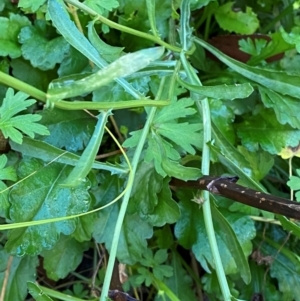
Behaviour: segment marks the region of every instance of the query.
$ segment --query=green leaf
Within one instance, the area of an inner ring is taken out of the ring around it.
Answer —
[[[292,190],[299,190],[300,188],[300,178],[296,176],[290,176],[289,181],[288,180],[287,184]]]
[[[5,180],[16,181],[17,179],[17,177],[15,169],[11,166],[5,167],[7,163],[7,156],[3,154],[4,155],[0,155],[0,180]]]
[[[267,239],[267,243],[261,245],[260,249],[263,255],[267,255],[276,256],[272,263],[270,267],[270,274],[272,278],[277,278],[279,289],[283,294],[283,300],[294,300],[299,301],[300,292],[300,288],[297,284],[299,281],[300,270],[300,266],[298,258],[296,254],[290,250],[285,247],[281,247],[281,251],[278,255],[278,249],[281,245],[281,244],[270,241],[270,239]]]
[[[123,51],[124,47],[117,47],[109,45],[103,41],[102,40],[99,36],[95,29],[95,24],[96,20],[89,22],[88,27],[88,36],[90,41],[95,48],[99,53],[107,62],[111,62],[115,60],[120,57]]]
[[[145,162],[140,163],[136,172],[136,176],[132,190],[130,202],[129,207],[129,211],[131,207],[133,212],[135,211],[146,217],[151,214],[153,214],[155,209],[158,204],[158,195],[161,191],[163,186],[163,178],[158,174],[154,171],[153,165]]]
[[[3,288],[5,287],[5,296],[4,301],[8,301],[12,300],[17,301],[25,301],[27,294],[27,288],[26,281],[36,281],[36,269],[39,264],[38,258],[34,256],[12,257],[8,252],[1,247],[0,252],[0,287]],[[9,273],[5,273],[9,267]],[[10,268],[8,265],[9,261],[11,263]],[[6,285],[4,282],[6,277]]]
[[[157,251],[154,256],[154,260],[157,265],[159,265],[163,263],[167,260],[168,256],[167,250],[161,249]]]
[[[27,221],[48,219],[58,217],[68,216],[80,213],[85,212],[89,209],[90,201],[90,196],[87,191],[88,183],[75,188],[61,188],[59,184],[63,182],[70,172],[70,168],[63,166],[58,163],[53,163],[45,168],[42,161],[35,159],[24,159],[19,164],[18,171],[20,178],[28,177],[13,187],[10,194],[10,203],[11,201],[10,215],[12,222],[23,222]],[[8,235],[8,241],[5,248],[11,253],[20,256],[26,254],[34,255],[39,253],[44,249],[50,249],[57,243],[60,234],[69,235],[76,229],[76,220],[70,218],[69,220],[30,227],[11,230]]]
[[[142,220],[136,212],[132,213],[127,213],[124,220],[122,229],[120,234],[120,238],[118,246],[117,257],[120,262],[128,264],[135,264],[141,257],[147,248],[147,239],[151,238],[153,234],[153,228],[146,222]],[[112,234],[119,212],[120,203],[115,203],[102,210],[98,214],[98,219],[94,228],[93,238],[99,243],[104,243],[108,251],[111,249],[113,235]],[[109,177],[106,177],[97,190],[92,191],[97,200],[97,206],[99,207],[105,205],[119,195],[124,184],[122,180],[114,175]]]
[[[153,165],[145,162],[139,164],[136,174],[136,179],[132,189],[132,195],[129,209],[132,204],[134,210],[138,209],[141,214],[145,215],[153,213],[154,209],[158,203],[158,198],[157,194],[161,191],[162,187],[162,177],[158,174],[157,174],[153,168]]]
[[[265,107],[273,109],[276,115],[277,120],[282,124],[290,124],[294,128],[300,129],[300,118],[298,113],[297,115],[297,111],[299,107],[299,103],[300,103],[298,99],[287,95],[282,95],[271,90],[263,87],[259,87],[259,91],[261,95],[262,102],[264,103]]]
[[[176,237],[177,237],[180,244],[186,249],[190,249],[196,241],[197,237],[197,225],[200,217],[202,219],[202,213],[200,209],[199,210],[199,205],[191,201],[194,196],[191,190],[181,190],[177,192],[177,196],[180,201],[179,206],[181,214],[180,217],[175,226],[174,232]]]
[[[283,148],[288,146],[293,147],[297,146],[299,144],[300,136],[300,131],[292,128],[288,125],[283,125],[279,124],[274,116],[270,110],[262,110],[259,115],[253,116],[249,118],[243,123],[239,124],[237,131],[238,135],[241,139],[243,145],[251,151],[257,151],[260,145],[263,149],[271,154],[278,154]]]
[[[192,85],[178,78],[178,80],[179,84],[191,91],[195,92],[206,97],[210,97],[216,99],[221,99],[232,100],[238,98],[245,98],[249,96],[254,90],[252,86],[249,83],[245,84],[226,85],[208,86],[200,86]]]
[[[73,152],[77,152],[84,149],[87,145],[93,133],[95,126],[95,119],[91,117],[83,111],[67,111],[54,108],[52,109],[46,109],[41,112],[42,119],[41,122],[44,125],[49,129],[50,135],[45,137],[41,137],[41,140],[54,146],[58,148],[66,149],[68,151]]]
[[[65,56],[69,51],[70,47],[62,37],[51,38],[47,39],[47,30],[49,30],[45,21],[43,20],[39,20],[35,22],[35,26],[29,26],[22,28],[19,37],[19,41],[22,45],[21,48],[23,57],[31,62],[32,66],[38,68],[42,70],[46,70],[53,69],[57,63],[61,63]]]
[[[20,46],[18,42],[18,36],[22,28],[31,24],[27,17],[11,13],[9,17],[10,18],[0,17],[0,56],[4,57],[9,56],[12,58],[16,58],[21,56],[21,51]]]
[[[26,60],[21,57],[16,59],[12,60],[10,66],[11,64],[12,72],[13,76],[26,83],[34,87],[43,91],[47,91],[48,84],[53,78],[53,76],[56,76],[56,70],[52,70],[45,73],[45,72],[37,68],[35,68],[31,65],[30,61]],[[30,76],[27,75],[30,74]]]
[[[5,138],[9,138],[21,145],[23,137],[21,131],[29,136],[33,138],[35,134],[46,135],[50,134],[47,128],[40,124],[34,123],[42,118],[37,114],[34,115],[30,114],[15,116],[14,115],[25,109],[30,106],[36,102],[34,99],[27,99],[28,95],[22,92],[17,92],[14,96],[14,89],[9,88],[3,101],[3,103],[0,109],[0,128]]]
[[[85,76],[84,78],[72,81],[66,80],[65,82],[51,83],[47,92],[47,99],[50,101],[58,101],[63,99],[81,95],[84,94],[89,93],[101,87],[105,86],[116,79],[128,76],[148,66],[153,61],[158,59],[164,54],[164,47],[152,47],[154,48],[143,49],[139,51],[127,54],[119,58],[110,64],[101,69],[94,74]],[[132,62],[136,62],[133,65]]]
[[[292,231],[292,234],[296,236],[298,238],[300,238],[300,229],[299,225],[283,216],[279,215],[277,217],[281,224],[283,229],[287,231]]]
[[[193,146],[201,148],[201,135],[199,132],[202,128],[202,124],[189,124],[188,122],[180,123],[171,122],[167,123],[161,123],[156,129],[156,133],[167,138],[184,149],[188,153],[195,154],[195,150]]]
[[[245,157],[245,158],[249,163],[251,169],[253,173],[253,178],[257,181],[259,181],[263,179],[270,171],[274,164],[274,157],[267,152],[263,151],[250,152],[245,148],[241,146],[238,146],[238,150],[241,155]]]
[[[100,56],[98,52],[88,40],[84,36],[70,19],[69,15],[62,1],[52,0],[48,4],[48,12],[54,25],[68,42],[75,48],[90,60],[96,64],[100,69],[108,65],[106,61]],[[139,99],[143,97],[140,93],[131,86],[127,81],[122,78],[116,78],[116,82],[117,82],[129,93],[136,98]]]
[[[299,36],[300,30],[299,26],[295,27],[294,27],[290,33],[287,33],[281,26],[280,28],[280,32],[283,38],[287,43],[292,44],[296,46],[296,50],[297,50],[299,54],[300,50],[300,40]]]
[[[194,103],[194,101],[190,98],[181,98],[180,101],[173,101],[170,105],[158,110],[154,118],[154,123],[158,125],[162,123],[173,121],[179,118],[183,118],[188,116],[193,115],[197,112],[196,111],[195,109],[191,107]]]
[[[16,143],[10,140],[10,145],[12,149],[23,154],[22,155],[43,160],[45,162],[49,162],[54,161],[57,163],[61,163],[73,166],[75,166],[80,158],[80,156],[70,152],[66,152],[47,143],[37,140],[32,139],[27,137],[24,137],[22,145]],[[124,167],[124,168],[120,165],[115,165],[108,163],[110,162],[104,163],[99,162],[95,160],[92,166],[95,169],[101,169],[109,171],[113,174],[121,174],[126,175],[128,172],[128,167]]]
[[[213,128],[213,138],[214,136],[216,146],[212,145],[210,147],[213,154],[217,156],[219,162],[223,164],[227,168],[229,173],[239,176],[239,177],[245,185],[254,189],[260,190],[264,188],[256,182],[254,176],[255,175],[254,171],[251,167],[249,162],[246,159],[243,153],[239,152],[237,148],[224,137],[224,134],[217,127],[213,125],[212,130]]]
[[[167,278],[163,280],[173,293],[177,296],[179,300],[185,300],[194,301],[198,300],[193,289],[192,284],[193,286],[192,280],[190,276],[182,266],[182,262],[179,255],[177,253],[173,252],[171,254],[171,263],[170,265],[173,269],[173,276]],[[165,301],[164,297],[160,294],[158,294],[155,300],[160,301]]]
[[[52,299],[47,295],[46,295],[40,287],[36,284],[28,281],[27,284],[29,293],[34,297],[36,301],[51,301],[54,299]]]
[[[229,222],[230,221],[232,223],[238,220],[242,215],[228,215],[226,211],[224,216],[218,209],[214,203],[212,206],[212,215],[215,225],[219,225],[217,226],[224,231],[224,237],[226,244],[227,248],[234,258],[234,260],[238,268],[238,272],[239,272],[243,280],[247,284],[249,284],[251,277],[250,270],[248,262],[246,258],[250,254],[252,250],[252,246],[249,240],[244,245],[244,250],[243,250],[239,241],[237,237],[238,233],[234,231]],[[227,214],[229,221],[225,217]]]
[[[35,1],[29,0],[21,0],[18,2],[18,6],[24,8],[24,9],[28,9],[32,12],[36,12],[47,0],[33,0]]]
[[[90,246],[86,243],[81,243],[77,241],[73,238],[69,236],[62,235],[57,243],[52,250],[44,250],[42,254],[44,261],[44,267],[46,271],[49,278],[57,281],[57,280],[65,278],[70,272],[74,271],[81,262],[83,257],[83,252],[87,250]]]
[[[148,11],[146,1],[132,0],[121,1],[120,4],[119,10],[123,12],[122,18],[119,19],[119,24],[123,25],[130,28],[135,29],[139,31],[147,33],[151,30],[148,15]],[[172,12],[172,3],[168,1],[159,1],[155,3],[155,16],[156,26],[162,40],[163,40],[168,36],[169,24],[169,18]],[[135,51],[136,49],[140,49],[153,46],[153,42],[146,39],[141,39],[135,36],[125,32],[122,32],[121,35],[122,46],[126,47],[130,51]]]
[[[108,11],[112,11],[114,8],[118,8],[119,6],[119,4],[117,0],[101,0],[96,2],[92,0],[85,0],[83,3],[91,8],[98,13],[98,14],[103,15],[106,10]]]
[[[105,125],[109,116],[111,115],[111,110],[101,112],[97,117],[97,123],[93,134],[86,148],[83,152],[75,167],[73,169],[63,184],[63,186],[68,187],[74,187],[79,185],[83,182],[86,181],[86,177],[90,171],[100,146],[103,137]]]
[[[228,2],[218,7],[215,13],[216,20],[221,28],[230,32],[234,32],[240,34],[252,34],[258,29],[259,25],[259,21],[256,14],[252,10],[250,7],[246,7],[246,11],[244,12],[241,11],[235,12],[232,8],[234,2]]]
[[[181,198],[180,207],[184,206],[184,209],[180,218],[175,227],[175,234],[180,244],[187,248],[192,241],[192,249],[197,259],[201,264],[201,265],[208,273],[210,270],[210,266],[214,268],[214,264],[209,245],[204,223],[202,210],[197,209],[198,205],[193,203],[186,199]],[[253,221],[248,218],[248,217],[238,213],[230,213],[226,213],[227,220],[233,229],[242,248],[245,256],[249,256],[251,252],[251,244],[250,240],[255,236],[255,230]],[[215,232],[219,249],[222,250],[221,257],[226,274],[235,274],[239,272],[240,266],[238,266],[231,251],[232,245],[227,245],[229,244],[227,235],[230,233],[224,231],[221,226],[223,224],[215,223]],[[249,275],[246,267],[243,270],[244,279],[249,280]]]
[[[298,84],[300,79],[299,75],[291,74],[287,73],[287,72],[271,70],[256,67],[252,67],[235,60],[222,53],[222,52],[202,40],[195,38],[195,42],[202,46],[217,57],[221,61],[229,67],[243,76],[267,88],[282,94],[285,95],[289,95],[293,97],[300,97],[300,88]]]
[[[214,99],[210,99],[210,106],[211,116],[213,124],[217,127],[224,137],[224,139],[227,139],[229,143],[234,144],[236,137],[234,129],[232,124],[235,117],[234,112],[233,114],[233,109],[227,105],[225,105],[223,101]]]
[[[158,193],[158,198],[159,200],[157,205],[154,209],[153,212],[145,216],[144,217],[141,213],[140,216],[147,221],[152,225],[157,227],[161,227],[166,224],[166,223],[171,224],[175,223],[178,219],[180,215],[179,207],[177,203],[172,198],[171,192],[168,183],[168,179],[165,179],[163,185],[162,191]]]
[[[9,219],[9,211],[10,205],[8,200],[9,198],[9,190],[3,180],[17,181],[17,175],[14,167],[13,166],[9,166],[5,167],[7,163],[7,156],[5,155],[0,155],[0,216],[4,217]]]
[[[252,56],[256,56],[260,55],[263,50],[264,49],[265,49],[268,42],[266,39],[259,39],[259,38],[254,40],[249,37],[246,39],[242,39],[238,42],[241,50],[246,53],[250,54]]]

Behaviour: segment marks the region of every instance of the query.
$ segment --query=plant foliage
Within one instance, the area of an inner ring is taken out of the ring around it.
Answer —
[[[121,1],[33,0],[8,1],[0,0],[0,130],[5,144],[0,156],[0,296],[2,301],[47,300],[104,300],[128,297],[159,301],[198,300],[256,300],[262,296],[269,301],[300,301],[299,223],[207,192],[179,188],[170,183],[171,177],[186,181],[196,180],[203,175],[231,174],[239,177],[239,184],[253,189],[288,198],[300,199],[300,164],[299,159],[300,125],[299,1],[212,1],[180,0],[176,1],[126,0]]]

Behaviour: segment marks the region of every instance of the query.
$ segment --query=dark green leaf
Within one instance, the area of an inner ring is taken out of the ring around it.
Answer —
[[[277,122],[274,116],[270,110],[262,110],[259,115],[254,116],[247,119],[247,121],[239,125],[237,131],[238,135],[241,139],[243,145],[251,151],[257,151],[260,145],[263,149],[271,154],[278,154],[283,148],[288,146],[293,147],[297,146],[299,144],[300,136],[300,131],[292,128],[288,125],[282,125]]]
[[[173,276],[166,279],[164,281],[166,284],[179,299],[180,300],[185,300],[194,301],[198,300],[192,287],[192,280],[190,276],[183,267],[181,262],[180,257],[177,253],[173,252],[172,253],[171,267],[173,268]],[[163,301],[165,300],[163,296],[158,294],[156,299],[154,300],[159,301]]]
[[[35,26],[28,26],[23,28],[19,36],[19,41],[22,45],[21,48],[23,57],[31,62],[33,67],[37,67],[42,70],[46,70],[53,69],[57,63],[61,63],[65,56],[69,51],[70,47],[62,37],[58,37],[51,39],[46,39],[47,33],[47,26],[45,21],[40,20],[35,22]]]
[[[261,249],[264,255],[269,255],[274,256],[276,253],[276,257],[273,261],[270,267],[270,274],[272,278],[277,278],[278,282],[279,289],[283,294],[283,300],[291,300],[300,301],[300,288],[297,284],[299,283],[300,265],[296,254],[284,247],[281,247],[281,251],[278,255],[278,249],[280,246],[280,244],[272,242],[271,246],[270,243],[271,243],[268,239],[268,244],[262,244]]]
[[[79,187],[73,188],[62,188],[58,185],[63,182],[69,173],[71,169],[55,162],[43,169],[44,163],[36,159],[23,159],[20,164],[18,170],[20,178],[28,177],[12,188],[10,195],[10,199],[11,205],[10,214],[12,222],[20,222],[47,219],[72,215],[85,212],[89,209],[90,197],[87,191],[88,183],[83,184]],[[7,250],[13,254],[18,255],[30,254],[31,255],[39,254],[44,249],[51,249],[57,242],[60,234],[70,235],[76,229],[76,220],[71,219],[64,221],[40,225],[32,227],[16,229],[9,232],[8,239],[6,246]]]
[[[294,128],[300,129],[300,118],[297,112],[300,103],[298,99],[287,95],[282,95],[271,90],[261,87],[259,87],[260,94],[263,102],[266,108],[270,108],[274,110],[278,121],[283,125],[288,123]]]
[[[61,235],[60,239],[52,250],[44,250],[42,254],[44,261],[44,267],[46,271],[49,278],[56,281],[64,278],[71,272],[76,269],[82,260],[83,252],[89,248],[88,244],[79,242],[72,238],[68,236]]]
[[[24,137],[22,145],[16,143],[12,141],[10,141],[11,148],[16,151],[21,153],[25,156],[27,156],[43,160],[45,162],[49,162],[54,161],[57,163],[61,163],[73,166],[75,166],[80,158],[81,157],[70,152],[66,152],[47,143],[37,140],[32,139],[27,137]],[[115,165],[109,163],[102,163],[94,160],[92,167],[96,169],[101,169],[110,171],[114,174],[121,174],[126,175],[128,172],[128,168]]]
[[[226,243],[227,248],[234,258],[236,264],[238,268],[238,272],[239,272],[243,280],[247,284],[249,284],[251,277],[249,266],[247,260],[247,255],[251,252],[252,248],[251,243],[247,242],[248,244],[247,249],[244,244],[244,250],[243,250],[239,241],[237,237],[238,233],[234,232],[229,222],[225,217],[217,208],[215,204],[211,207],[212,211],[212,216],[215,223],[219,228],[223,230],[224,234],[224,238]],[[228,215],[231,222],[238,220],[242,216],[234,215]],[[246,239],[249,240],[249,237]]]
[[[210,266],[214,268],[214,263],[212,258],[211,251],[207,239],[207,235],[205,228],[202,211],[200,209],[196,210],[197,206],[196,204],[186,204],[192,202],[185,200],[180,204],[185,203],[185,210],[176,225],[175,229],[175,233],[180,243],[187,247],[191,240],[193,241],[192,249],[197,259],[201,264],[201,265],[206,271],[210,271]],[[251,252],[251,244],[250,240],[255,236],[255,232],[254,223],[249,218],[237,213],[226,213],[227,219],[237,236],[239,242],[245,255],[243,256],[248,256]],[[227,234],[225,233],[220,224],[216,223],[215,228],[216,236],[219,249],[222,250],[221,254],[222,261],[226,274],[234,274],[238,273],[240,268],[235,261],[230,249],[232,245],[228,246]],[[244,278],[249,281],[249,275],[246,268],[244,271]],[[190,211],[186,211],[188,207]]]
[[[0,287],[3,289],[5,286],[5,296],[4,301],[8,301],[12,300],[17,301],[24,301],[27,295],[27,288],[26,281],[35,281],[36,277],[36,269],[39,263],[38,258],[34,256],[14,257],[9,254],[1,246],[0,255]],[[4,283],[5,277],[7,282],[6,284]],[[8,268],[9,273],[5,274]],[[10,266],[8,265],[10,262]]]
[[[137,213],[129,213],[125,216],[118,246],[117,257],[120,262],[128,264],[134,264],[139,260],[147,248],[147,239],[151,238],[153,234],[153,229],[149,224],[141,219]],[[98,216],[99,216],[94,229],[93,238],[99,243],[105,243],[106,248],[110,250],[117,217],[118,217],[120,204],[119,203],[115,203],[100,211]],[[120,194],[124,183],[117,176],[112,176],[106,178],[97,192],[94,192],[95,197],[99,199],[98,204],[99,207],[104,205],[113,200],[116,196]]]
[[[289,95],[293,97],[300,97],[300,86],[298,85],[300,77],[298,75],[290,74],[286,72],[266,69],[256,67],[252,67],[235,60],[227,56],[220,51],[215,48],[207,43],[201,40],[196,38],[195,41],[213,54],[221,61],[229,67],[243,76],[267,88],[275,91],[284,95]]]

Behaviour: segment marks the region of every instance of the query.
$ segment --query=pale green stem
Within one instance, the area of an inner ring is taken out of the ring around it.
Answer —
[[[128,204],[130,198],[134,180],[137,168],[143,148],[148,136],[157,108],[152,108],[149,113],[140,139],[134,154],[132,162],[132,169],[129,176],[128,182],[128,188],[123,198],[120,210],[116,224],[114,232],[113,240],[106,272],[101,295],[98,301],[105,301],[108,294],[110,284],[112,276],[113,270],[114,265],[116,257],[118,244],[121,231]],[[156,98],[159,98],[161,94],[161,88],[158,93]],[[161,82],[160,87],[163,87],[164,79]]]

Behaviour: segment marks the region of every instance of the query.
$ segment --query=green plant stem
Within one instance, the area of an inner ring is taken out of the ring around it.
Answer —
[[[224,270],[221,259],[215,235],[212,218],[210,204],[209,195],[209,191],[203,191],[202,196],[204,200],[203,209],[204,221],[212,254],[213,260],[214,258],[215,268],[219,282],[224,301],[231,301],[231,295]],[[202,98],[197,94],[191,93],[192,98],[196,101],[196,105],[200,115],[202,115],[203,129],[203,142],[202,159],[201,170],[204,175],[209,175],[210,165],[210,150],[208,144],[211,140],[211,123],[209,103],[207,98]],[[194,70],[189,64],[183,52],[180,57],[189,79],[192,84],[197,85],[195,84],[201,85],[201,83],[194,71]]]
[[[134,35],[138,37],[146,39],[152,41],[157,44],[163,46],[168,49],[175,52],[180,52],[181,48],[174,46],[171,45],[165,42],[158,37],[153,35],[148,34],[131,28],[121,25],[110,20],[100,15],[92,9],[82,3],[81,3],[76,0],[66,0],[64,1],[73,5],[91,15],[95,17],[103,23],[110,27],[118,30],[124,32]]]
[[[0,72],[0,82],[4,84],[17,90],[22,91],[27,94],[43,102],[46,102],[46,93],[32,86],[13,77],[1,71]]]
[[[68,101],[60,100],[62,101],[51,102],[56,108],[66,110],[107,110],[112,109],[112,110],[133,108],[147,106],[159,106],[157,107],[168,105],[170,102],[166,100],[153,100],[145,98],[140,100],[134,100],[114,102],[101,102],[79,101]],[[13,88],[17,90],[22,91],[27,94],[45,103],[47,102],[46,93],[36,88],[13,77],[0,71],[0,82]]]
[[[209,195],[209,191],[203,191],[202,197],[204,201],[203,208],[204,221],[209,243],[214,261],[217,275],[224,301],[231,301],[231,295],[222,263],[216,239],[212,218]],[[200,115],[202,115],[203,129],[203,144],[201,170],[203,175],[209,175],[210,169],[210,150],[208,144],[211,140],[211,134],[212,130],[211,125],[210,109],[208,99],[200,96],[199,94],[191,93],[191,97],[196,101],[196,105]],[[180,58],[190,83],[194,85],[202,85],[194,69],[187,60],[184,51],[188,50],[183,47],[183,50],[180,54]],[[181,6],[181,32],[190,32],[189,24],[190,12],[189,8],[190,4],[190,0],[183,0]],[[190,42],[182,40],[182,45],[185,46],[190,44]],[[184,39],[190,39],[190,37],[181,33],[181,37]]]
[[[151,108],[150,112],[149,112],[145,126],[144,126],[142,134],[134,154],[132,161],[132,169],[129,175],[128,182],[128,188],[123,198],[115,228],[113,238],[109,259],[102,289],[102,292],[99,301],[105,301],[108,294],[110,284],[112,276],[114,265],[116,257],[118,244],[121,231],[128,204],[130,198],[134,180],[137,168],[144,145],[147,139],[148,134],[154,118],[157,108]],[[156,98],[159,99],[162,92],[162,88],[164,84],[164,77],[161,83],[160,88],[157,94]]]

